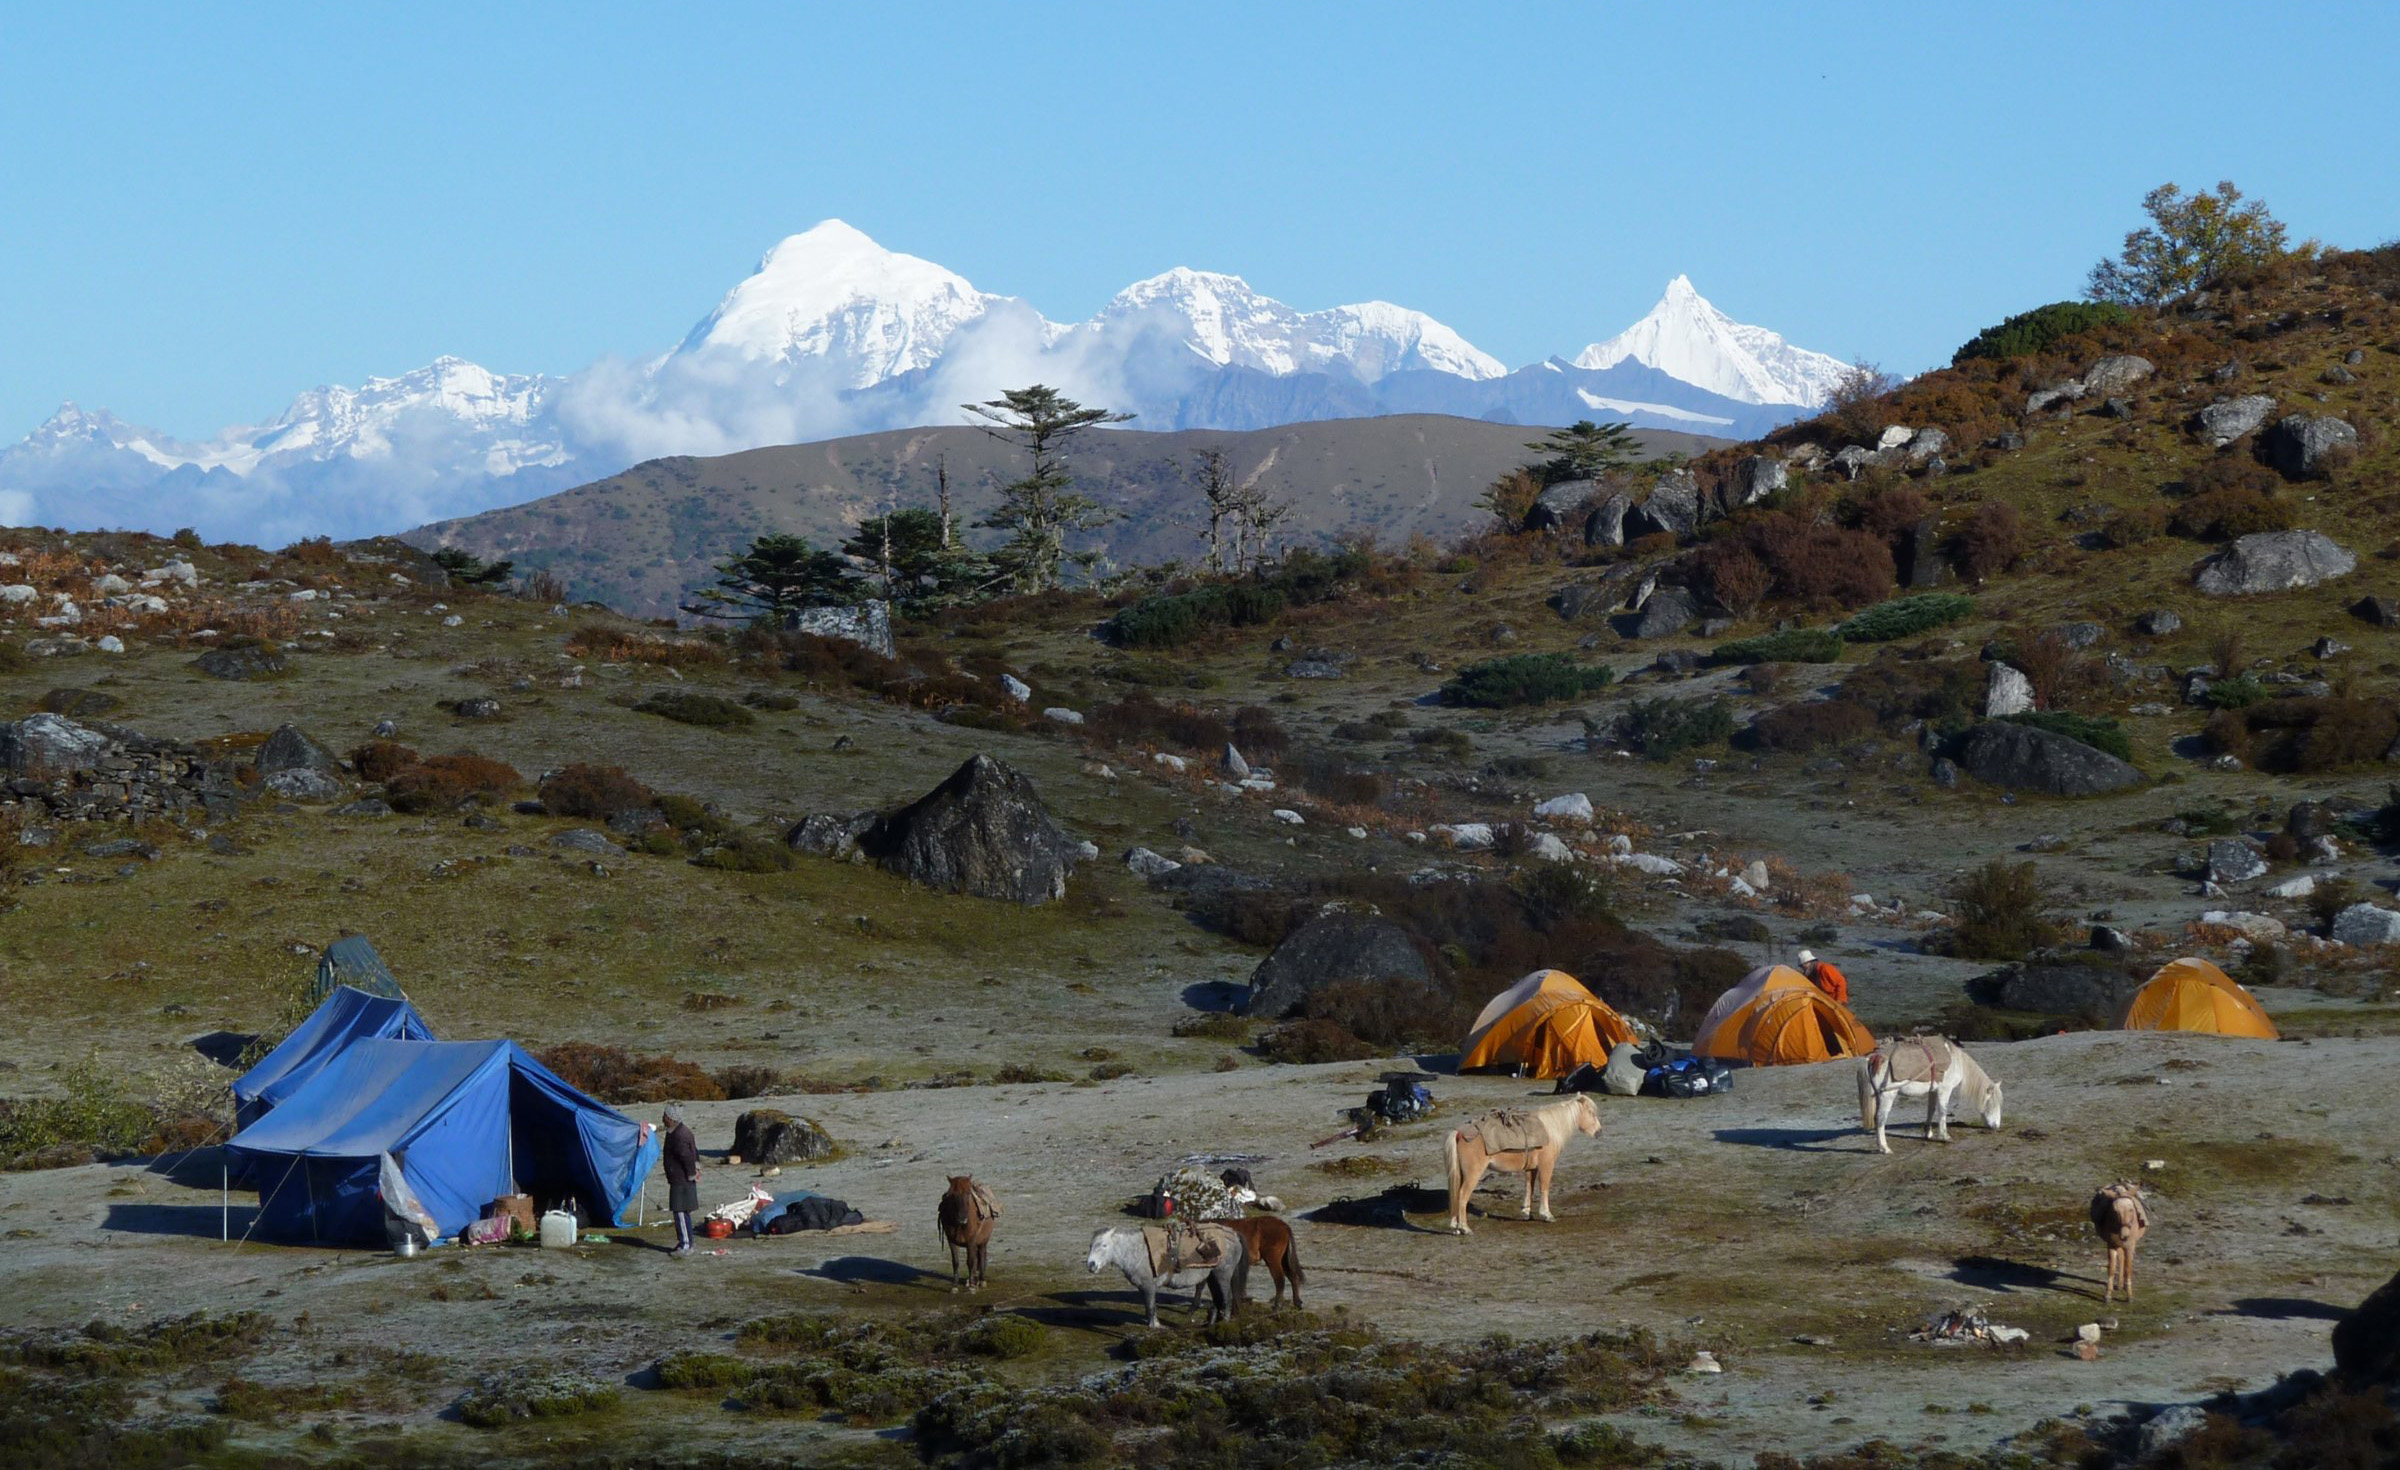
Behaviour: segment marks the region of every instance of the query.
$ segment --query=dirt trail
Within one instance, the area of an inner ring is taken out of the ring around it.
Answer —
[[[2327,1361],[2329,1320],[2391,1275],[2395,1258],[2388,1041],[2266,1042],[2089,1032],[1976,1050],[2007,1088],[2009,1115],[1997,1134],[1963,1122],[1946,1148],[1900,1132],[1883,1158],[1858,1131],[1854,1076],[1846,1064],[1743,1072],[1733,1095],[1708,1101],[1606,1100],[1604,1137],[1574,1142],[1559,1171],[1555,1225],[1518,1223],[1512,1182],[1486,1188],[1474,1237],[1441,1234],[1438,1210],[1378,1228],[1297,1221],[1312,1308],[1346,1310],[1407,1336],[1556,1335],[1634,1324],[1717,1351],[1728,1372],[1678,1382],[1685,1422],[1638,1418],[1629,1427],[1690,1452],[1742,1459],[1761,1449],[1824,1451],[1882,1435],[1900,1443],[1982,1447],[2077,1406],[2181,1402]],[[179,1184],[131,1166],[0,1177],[0,1226],[13,1236],[0,1277],[0,1322],[11,1326],[255,1307],[311,1319],[312,1351],[404,1341],[466,1370],[532,1333],[551,1343],[559,1363],[622,1376],[762,1312],[795,1309],[917,1310],[951,1302],[932,1212],[946,1174],[973,1171],[1006,1201],[987,1297],[1098,1345],[1136,1327],[1135,1301],[1119,1278],[1090,1279],[1080,1262],[1092,1231],[1187,1154],[1238,1154],[1297,1213],[1393,1182],[1440,1183],[1439,1134],[1465,1113],[1527,1098],[1535,1083],[1444,1078],[1439,1118],[1376,1141],[1310,1150],[1370,1088],[1376,1065],[1268,1068],[1081,1086],[984,1087],[785,1099],[845,1141],[848,1158],[782,1174],[901,1224],[897,1235],[733,1243],[684,1262],[627,1243],[573,1254],[486,1249],[401,1262],[378,1252],[220,1245],[214,1171],[201,1162]],[[2081,1215],[2094,1187],[2129,1174],[2152,1187],[2156,1225],[2140,1259],[2140,1303],[2101,1308],[2100,1253]],[[1934,1349],[1904,1339],[1928,1315],[1967,1302],[2034,1334],[2017,1350]],[[1400,1171],[1361,1183],[1333,1179],[1311,1165],[1357,1154],[1391,1158]],[[2115,1316],[2100,1362],[2076,1362],[2060,1345],[2079,1322]],[[740,1103],[693,1107],[704,1146],[723,1147]],[[752,1169],[705,1166],[704,1199],[738,1198]],[[484,1293],[508,1302],[508,1335],[472,1302]]]

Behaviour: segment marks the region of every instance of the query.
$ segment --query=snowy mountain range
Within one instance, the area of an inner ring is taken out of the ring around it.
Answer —
[[[1569,359],[1556,357],[1513,371],[1431,316],[1381,301],[1303,312],[1258,292],[1237,276],[1179,268],[1126,287],[1086,322],[1055,324],[1021,299],[988,293],[935,263],[886,249],[848,224],[830,220],[781,242],[675,348],[647,360],[606,359],[570,376],[501,375],[449,356],[402,376],[308,391],[275,418],[192,444],[71,403],[0,456],[0,523],[199,530],[204,536],[275,544],[304,535],[379,533],[520,502],[663,455],[722,453],[891,428],[961,422],[960,404],[1039,380],[1087,401],[1135,412],[1137,428],[1247,430],[1293,422],[1402,413],[1441,413],[1531,426],[1603,418],[1732,438],[1750,437],[1819,405],[1845,364],[1719,313],[1680,275],[1641,322]]]

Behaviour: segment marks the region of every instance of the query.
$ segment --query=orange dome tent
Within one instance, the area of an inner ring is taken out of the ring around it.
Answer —
[[[1568,974],[1553,969],[1532,973],[1491,1000],[1477,1017],[1461,1052],[1460,1071],[1523,1066],[1526,1075],[1538,1078],[1561,1078],[1582,1064],[1605,1065],[1613,1045],[1637,1039],[1627,1021]]]
[[[2265,1039],[2278,1039],[2279,1033],[2256,999],[2208,960],[2186,956],[2164,966],[2132,997],[2120,1028],[2206,1032]]]
[[[1720,997],[1700,1023],[1693,1046],[1694,1055],[1761,1065],[1819,1061],[1867,1053],[1875,1047],[1874,1038],[1846,1007],[1830,999],[1798,970],[1782,965],[1760,966]],[[1801,1024],[1804,1016],[1815,1024]]]

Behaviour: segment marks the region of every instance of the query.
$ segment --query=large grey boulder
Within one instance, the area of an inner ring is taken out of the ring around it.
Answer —
[[[1392,981],[1425,986],[1434,985],[1433,967],[1408,934],[1390,920],[1331,908],[1311,918],[1285,938],[1254,972],[1245,1009],[1248,1015],[1273,1020],[1285,1018],[1319,988],[1346,981],[1372,982]]]
[[[2203,564],[2194,581],[2198,591],[2211,596],[2246,596],[2308,587],[2352,572],[2357,564],[2355,555],[2314,529],[2247,534]]]
[[[281,676],[289,670],[289,658],[279,649],[264,642],[212,649],[192,661],[192,667],[210,676],[231,681],[248,681]]]
[[[2096,795],[2140,785],[2144,777],[2133,765],[2062,734],[2006,721],[1991,721],[1979,725],[1964,739],[1958,762],[1975,779],[2001,788],[2058,796]]]
[[[788,616],[786,626],[790,631],[857,644],[886,658],[895,657],[889,603],[875,601],[852,607],[823,607],[803,609]]]
[[[278,796],[295,801],[316,803],[338,801],[347,794],[347,788],[341,779],[334,774],[308,767],[294,767],[271,772],[263,781],[264,788]]]
[[[1855,480],[1863,468],[1877,462],[1876,452],[1860,445],[1850,445],[1835,453],[1828,463],[1830,468],[1844,475],[1846,479]]]
[[[1753,455],[1736,463],[1730,488],[1730,503],[1737,508],[1755,504],[1787,488],[1789,483],[1788,468],[1782,460]]]
[[[2071,405],[2085,395],[2085,384],[2080,380],[2071,380],[2037,390],[2028,395],[2025,414],[2031,416],[2064,405]]]
[[[2264,875],[2268,870],[2268,864],[2258,850],[2245,840],[2238,838],[2222,838],[2210,843],[2206,861],[2206,875],[2209,881],[2220,884],[2247,882]]]
[[[1901,583],[1911,589],[1925,589],[1939,586],[1948,575],[1948,563],[1942,552],[1942,534],[1940,518],[1936,515],[1927,517],[1904,532],[1897,560],[1897,569]]]
[[[2400,943],[2400,913],[2368,903],[2356,903],[2342,909],[2336,914],[2330,926],[2331,937],[2338,942],[2352,946],[2371,947]]]
[[[2265,446],[2275,467],[2289,477],[2310,478],[2325,470],[2328,458],[2356,449],[2358,432],[2343,419],[2331,416],[2290,415],[2279,421],[2265,436]]]
[[[2155,363],[2138,355],[2115,355],[2099,359],[2087,369],[2082,379],[2087,394],[2101,396],[2120,394],[2156,373]]]
[[[109,753],[112,742],[108,736],[53,713],[38,713],[17,721],[0,722],[0,769],[27,775],[62,775],[90,769]]]
[[[1529,531],[1555,531],[1563,525],[1572,513],[1591,500],[1599,486],[1589,478],[1559,482],[1544,489],[1528,509],[1523,521],[1523,528]]]
[[[1700,498],[1696,480],[1689,471],[1675,470],[1661,475],[1650,496],[1627,514],[1624,531],[1629,539],[1665,532],[1680,536],[1690,535],[1699,526]]]
[[[2215,402],[2195,414],[2195,425],[2201,436],[2220,447],[2257,430],[2274,414],[2277,404],[2273,397],[2265,395],[2248,395]]]
[[[256,769],[264,775],[300,769],[335,776],[341,770],[338,759],[294,724],[287,723],[278,727],[259,748],[254,761]]]
[[[817,1120],[794,1116],[778,1109],[760,1108],[743,1112],[736,1118],[732,1152],[746,1166],[777,1165],[818,1161],[833,1158],[839,1152],[836,1142]]]
[[[1585,521],[1583,536],[1586,547],[1621,547],[1625,540],[1625,518],[1632,504],[1630,496],[1620,491],[1611,494],[1594,507]]]
[[[1628,591],[1635,587],[1640,572],[1632,563],[1620,563],[1607,569],[1593,581],[1569,584],[1552,595],[1547,604],[1564,619],[1570,621],[1613,612],[1626,603]]]
[[[858,840],[859,849],[874,861],[930,888],[1034,905],[1062,898],[1078,849],[1050,817],[1031,781],[1005,764],[979,752],[924,797],[877,820]]]
[[[803,817],[787,834],[786,843],[795,850],[838,860],[848,860],[857,854],[859,838],[879,820],[879,814],[872,811],[850,813],[818,813]]]
[[[1899,447],[1903,457],[1909,464],[1924,464],[1945,452],[1950,446],[1949,436],[1944,430],[1931,426],[1918,429]]]
[[[2138,984],[2115,962],[2098,963],[2038,958],[1969,980],[1966,989],[1975,1003],[2000,1009],[2046,1015],[2081,1017],[2112,1026]]]
[[[1668,587],[1658,589],[1645,601],[1630,630],[1630,636],[1639,639],[1667,637],[1684,630],[1698,618],[1698,612],[1693,594],[1682,588]]]

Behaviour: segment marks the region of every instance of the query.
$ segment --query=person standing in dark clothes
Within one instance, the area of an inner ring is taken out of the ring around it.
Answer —
[[[665,1174],[669,1187],[669,1208],[673,1216],[678,1242],[670,1254],[680,1257],[688,1256],[694,1247],[692,1217],[698,1206],[698,1154],[695,1136],[685,1121],[679,1104],[667,1104],[662,1115],[662,1125],[665,1130],[662,1153]]]

